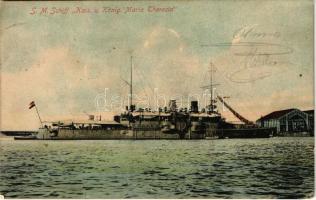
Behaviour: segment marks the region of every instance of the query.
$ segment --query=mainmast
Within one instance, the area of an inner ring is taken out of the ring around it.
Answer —
[[[212,62],[210,62],[210,67],[209,71],[210,77],[210,84],[209,86],[211,94],[211,98],[210,102],[209,111],[211,113],[213,113],[216,107],[214,104],[215,102],[213,93],[214,91],[214,86],[219,85],[217,84],[213,84],[213,72],[215,72],[215,70]]]
[[[210,90],[211,94],[211,100],[210,107],[211,105],[210,111],[213,112],[213,81],[212,83],[213,79],[213,64],[214,63],[210,62],[210,71],[209,69],[210,75],[210,84],[211,92]]]
[[[213,93],[215,88],[213,87],[220,84],[213,83],[213,72],[215,72],[215,69],[212,62],[210,62],[210,66],[208,72],[209,72],[210,80],[209,79],[210,83],[211,84],[204,86],[200,87],[203,89],[210,89],[211,97],[210,101],[210,105],[206,106],[208,107],[208,111],[209,113],[213,113],[217,111],[215,111],[216,105],[213,104],[216,102],[214,98],[214,94]]]
[[[133,62],[132,64],[133,60],[133,57],[131,56],[130,60],[131,64],[130,62],[131,66],[129,67],[131,67],[130,72],[130,110],[131,112],[133,111],[132,104],[133,106],[132,101],[133,90],[132,86],[133,72]]]

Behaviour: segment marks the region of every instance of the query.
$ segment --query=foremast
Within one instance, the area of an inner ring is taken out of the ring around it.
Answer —
[[[213,73],[217,70],[216,69],[211,61],[210,63],[209,70],[208,69],[210,80],[210,84],[205,86],[200,87],[203,89],[209,89],[210,91],[210,103],[207,107],[207,113],[210,114],[219,114],[217,110],[216,102],[216,96],[214,94],[216,88],[214,87],[219,85],[218,83],[214,83],[214,77]]]

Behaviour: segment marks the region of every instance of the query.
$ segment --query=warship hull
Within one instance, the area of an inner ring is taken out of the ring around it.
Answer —
[[[170,140],[185,139],[199,139],[216,138],[220,139],[231,138],[268,138],[274,136],[275,130],[270,128],[251,128],[247,129],[225,129],[207,130],[204,132],[195,132],[189,131],[185,133],[165,133],[160,130],[95,130],[73,130],[61,129],[56,133],[52,133],[46,129],[40,129],[33,139],[46,140],[153,140],[166,139]]]
[[[206,135],[209,137],[214,135],[220,139],[231,138],[267,138],[272,137],[274,136],[276,132],[275,128],[244,128],[240,129],[220,129],[216,130],[210,134],[210,133]]]
[[[61,129],[56,133],[52,134],[46,129],[40,129],[36,135],[36,139],[45,140],[118,140],[123,139],[121,140],[126,140],[130,139],[131,140],[154,139],[181,139],[180,135],[175,133],[164,133],[159,130],[73,130]]]

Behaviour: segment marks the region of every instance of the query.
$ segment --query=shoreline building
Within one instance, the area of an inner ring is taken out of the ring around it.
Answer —
[[[305,132],[309,132],[313,133],[314,131],[314,110],[312,110],[302,111],[298,109],[292,108],[293,109],[288,109],[276,111],[270,113],[264,116],[263,116],[256,121],[256,124],[261,127],[267,128],[271,128],[273,127],[277,129],[277,133],[292,133]]]
[[[303,111],[308,114],[308,119],[309,123],[312,133],[314,133],[314,110],[305,110],[307,111]]]

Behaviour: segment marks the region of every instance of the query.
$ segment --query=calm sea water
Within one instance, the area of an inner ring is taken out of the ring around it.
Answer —
[[[314,196],[314,138],[310,137],[298,138],[240,139],[181,141],[171,141],[166,140],[146,141],[40,141],[0,141],[1,147],[0,163],[1,168],[0,193],[9,198],[305,198]]]

